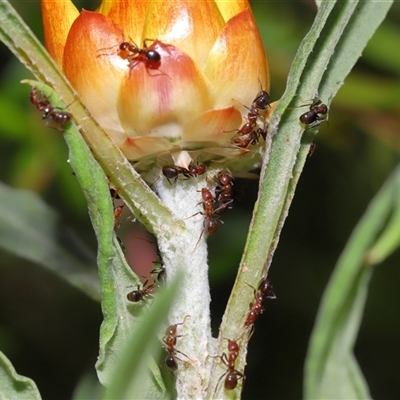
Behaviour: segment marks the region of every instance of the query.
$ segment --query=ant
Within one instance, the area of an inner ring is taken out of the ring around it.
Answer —
[[[270,98],[269,93],[263,90],[261,90],[257,95],[252,104],[252,106],[257,108],[258,109],[266,110],[270,108]]]
[[[184,319],[181,323],[174,324],[167,327],[164,338],[163,337],[164,346],[165,350],[170,354],[165,358],[164,362],[166,363],[167,367],[174,371],[178,370],[178,365],[176,359],[180,359],[176,355],[177,352],[183,355],[188,358],[185,354],[174,348],[176,344],[178,337],[182,337],[184,335],[177,335],[177,327],[184,324],[187,318],[190,318],[190,315],[186,315]]]
[[[115,200],[119,200],[121,199],[119,195],[118,194],[119,189],[115,189],[110,187],[110,194],[112,198],[113,202],[114,212],[114,229],[120,227],[120,224],[118,220],[120,217],[123,211],[125,204],[124,204],[117,206],[115,204]]]
[[[235,368],[235,363],[240,349],[238,344],[235,340],[225,339],[228,340],[228,357],[225,352],[220,357],[221,361],[227,366],[227,370],[219,379],[213,397],[215,397],[218,387],[222,378],[225,376],[225,380],[224,385],[225,390],[232,390],[236,388],[239,379],[245,379],[245,375],[237,370]]]
[[[61,127],[70,121],[72,117],[70,113],[66,112],[59,111],[55,111],[54,107],[51,104],[49,100],[45,95],[41,94],[40,98],[39,98],[37,90],[35,87],[33,87],[30,94],[30,101],[39,111],[43,111],[42,120],[52,120],[56,126],[57,130],[61,130]]]
[[[179,174],[181,174],[187,179],[191,179],[192,175],[188,169],[181,167],[169,165],[170,166],[165,166],[162,168],[162,172],[172,186],[171,180],[173,179],[174,184],[177,180],[179,176]]]
[[[269,102],[270,98],[269,94],[265,91],[261,90],[257,95],[253,101],[248,113],[247,117],[247,121],[237,132],[233,139],[233,143],[237,146],[242,148],[246,148],[257,143],[261,134],[264,138],[264,130],[260,128],[260,129],[255,130],[257,123],[257,121],[260,116],[259,110],[266,110],[271,107]]]
[[[151,49],[147,47],[146,42],[150,40],[145,38],[144,43],[144,48],[142,49],[138,47],[135,43],[123,42],[119,45],[119,55],[129,61],[129,68],[132,69],[140,62],[144,62],[146,68],[151,69],[158,69],[161,63],[161,55],[155,50]]]
[[[319,99],[315,98],[310,106],[310,110],[306,112],[299,117],[301,123],[303,123],[307,128],[311,128],[315,127],[319,125],[324,121],[326,121],[326,116],[328,112],[328,107]],[[320,114],[325,116],[325,117],[321,117]]]
[[[199,176],[204,174],[207,170],[207,166],[204,164],[190,164],[188,167],[188,171],[190,172],[191,176]]]
[[[255,299],[254,303],[250,303],[250,308],[244,325],[247,329],[247,327],[251,326],[251,332],[249,338],[251,337],[254,331],[254,324],[257,320],[259,316],[264,310],[263,303],[265,299],[274,299],[277,297],[273,291],[273,287],[268,278],[263,278],[260,283],[258,287],[257,292],[253,287]]]
[[[215,233],[219,226],[221,222],[216,218],[220,217],[213,218],[213,214],[218,214],[218,209],[214,209],[215,198],[211,191],[206,188],[202,188],[201,190],[203,202],[204,215],[205,215],[204,227],[199,239],[199,241],[204,231],[205,231],[208,236],[210,236]]]
[[[151,294],[152,294],[155,288],[155,285],[153,284],[148,285],[148,281],[147,279],[143,285],[142,289],[139,289],[140,286],[138,284],[137,290],[132,291],[127,294],[127,299],[132,302],[138,302],[142,300],[147,296],[151,298]]]
[[[232,195],[232,188],[233,184],[232,181],[233,177],[230,174],[220,171],[219,170],[218,177],[220,184],[221,185],[217,185],[216,190],[218,206],[213,212],[217,214],[222,214],[227,208],[232,208],[231,203],[233,202]]]
[[[162,172],[171,185],[172,178],[174,184],[177,180],[180,173],[187,179],[197,176],[202,175],[206,172],[207,168],[206,164],[190,164],[187,168],[171,165],[162,167]]]

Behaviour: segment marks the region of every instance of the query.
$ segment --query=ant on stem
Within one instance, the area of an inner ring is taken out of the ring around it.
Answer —
[[[213,398],[214,398],[221,380],[225,376],[224,386],[225,390],[232,390],[236,388],[239,379],[245,379],[245,375],[237,370],[236,371],[235,365],[238,355],[240,348],[236,340],[225,339],[228,341],[228,356],[225,352],[219,357],[226,366],[227,370],[219,379],[217,385],[215,389]]]
[[[244,324],[245,329],[251,326],[251,331],[249,337],[249,341],[254,331],[254,325],[258,318],[260,314],[262,314],[264,310],[263,302],[267,299],[276,299],[276,295],[273,291],[273,287],[268,278],[263,278],[260,282],[257,291],[253,287],[255,302],[250,303],[249,307],[249,311],[248,311],[246,320]]]
[[[175,372],[178,368],[178,365],[176,359],[180,360],[176,355],[176,353],[180,353],[189,359],[186,355],[175,348],[177,342],[177,338],[184,335],[177,335],[177,327],[184,324],[187,318],[190,318],[190,315],[186,315],[184,319],[181,323],[174,324],[167,327],[164,338],[163,337],[164,347],[167,352],[168,352],[168,356],[166,357],[164,361],[168,368]]]
[[[33,87],[30,94],[30,101],[38,110],[43,112],[42,119],[47,121],[52,120],[56,126],[57,130],[61,131],[61,127],[66,124],[70,121],[72,117],[70,113],[62,111],[56,111],[54,107],[51,104],[48,98],[42,93],[39,99],[37,88]]]
[[[137,303],[138,302],[145,299],[145,297],[147,297],[152,298],[152,294],[155,289],[155,285],[153,284],[148,285],[148,280],[146,280],[143,285],[142,289],[141,290],[139,284],[137,288],[137,289],[128,293],[127,298],[129,301]]]
[[[328,113],[328,107],[324,104],[323,104],[321,100],[317,98],[315,98],[310,106],[310,109],[299,117],[300,122],[306,125],[306,129],[315,127],[319,125],[323,122],[327,120],[326,114]],[[325,115],[323,117],[319,115]]]

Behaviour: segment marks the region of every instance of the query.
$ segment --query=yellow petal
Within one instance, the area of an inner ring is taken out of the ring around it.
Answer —
[[[209,53],[214,43],[224,26],[224,21],[215,3],[211,1],[173,0],[162,2],[150,2],[143,34],[143,38],[157,39],[165,43],[172,44],[187,54],[203,69]]]
[[[128,71],[127,60],[123,60],[117,53],[118,46],[121,41],[122,33],[121,29],[108,18],[96,12],[83,11],[73,24],[70,31],[65,48],[63,67],[64,72],[93,116],[105,130],[123,131],[117,113],[117,99],[121,80]]]
[[[261,39],[253,17],[251,11],[247,10],[230,19],[217,41],[211,52],[204,72],[209,79],[215,102],[217,107],[226,106],[231,104],[237,107],[239,103],[250,106],[260,89],[269,90],[269,80],[267,62]]]
[[[183,124],[195,118],[206,110],[212,108],[208,93],[208,88],[203,76],[192,59],[175,47],[156,41],[148,48],[158,52],[161,57],[161,64],[158,69],[151,69],[146,66],[146,62],[139,61],[131,68],[130,72],[122,82],[120,96],[118,103],[118,111],[122,125],[129,136],[161,136],[175,138],[181,137]]]
[[[62,63],[65,43],[71,26],[75,19],[79,16],[79,12],[70,0],[41,0],[41,4],[44,32],[45,44],[47,49],[58,65],[62,68]]]
[[[250,8],[249,2],[246,0],[232,0],[228,1],[224,0],[215,0],[215,2],[220,10],[221,14],[226,22],[233,17],[238,14]]]

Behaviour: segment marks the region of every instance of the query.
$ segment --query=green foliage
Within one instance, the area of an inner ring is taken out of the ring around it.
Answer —
[[[30,379],[23,376],[17,374],[14,368],[11,363],[1,351],[0,353],[0,389],[1,387],[0,397],[1,399],[14,400],[30,400],[41,399],[39,392],[34,382]]]

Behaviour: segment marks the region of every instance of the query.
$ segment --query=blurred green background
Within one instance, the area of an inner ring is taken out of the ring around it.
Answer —
[[[317,145],[315,153],[307,162],[270,271],[277,298],[269,303],[266,311],[257,323],[250,345],[243,398],[301,399],[304,358],[319,302],[334,265],[350,234],[371,199],[400,159],[400,29],[400,3],[395,2],[388,16],[373,38],[332,104],[329,115],[329,124],[323,124],[315,141]],[[33,378],[44,398],[68,399],[83,374],[93,373],[97,355],[99,326],[101,322],[100,306],[40,267],[0,250],[0,349],[10,358],[18,373]],[[29,103],[29,86],[19,84],[20,80],[32,77],[1,43],[0,48],[0,155],[3,166],[0,171],[0,180],[15,188],[27,188],[37,192],[52,205],[95,251],[96,243],[87,214],[85,201],[66,161],[68,156],[62,135],[44,125],[40,113]],[[375,399],[400,399],[400,388],[398,384],[400,349],[400,294],[400,252],[396,251],[383,265],[376,267],[363,322],[355,352]],[[212,317],[216,333],[234,280],[257,192],[257,181],[237,179],[235,183],[235,208],[224,215],[224,224],[210,240],[210,278],[212,286]],[[268,55],[271,74],[271,96],[275,101],[282,95],[290,65],[299,44],[311,25],[316,11],[312,1],[283,2],[259,1],[252,4]],[[39,2],[12,1],[24,19],[42,41],[41,15]],[[128,250],[134,246],[133,224],[127,221],[119,231]],[[98,2],[76,2],[81,8],[94,9]]]

